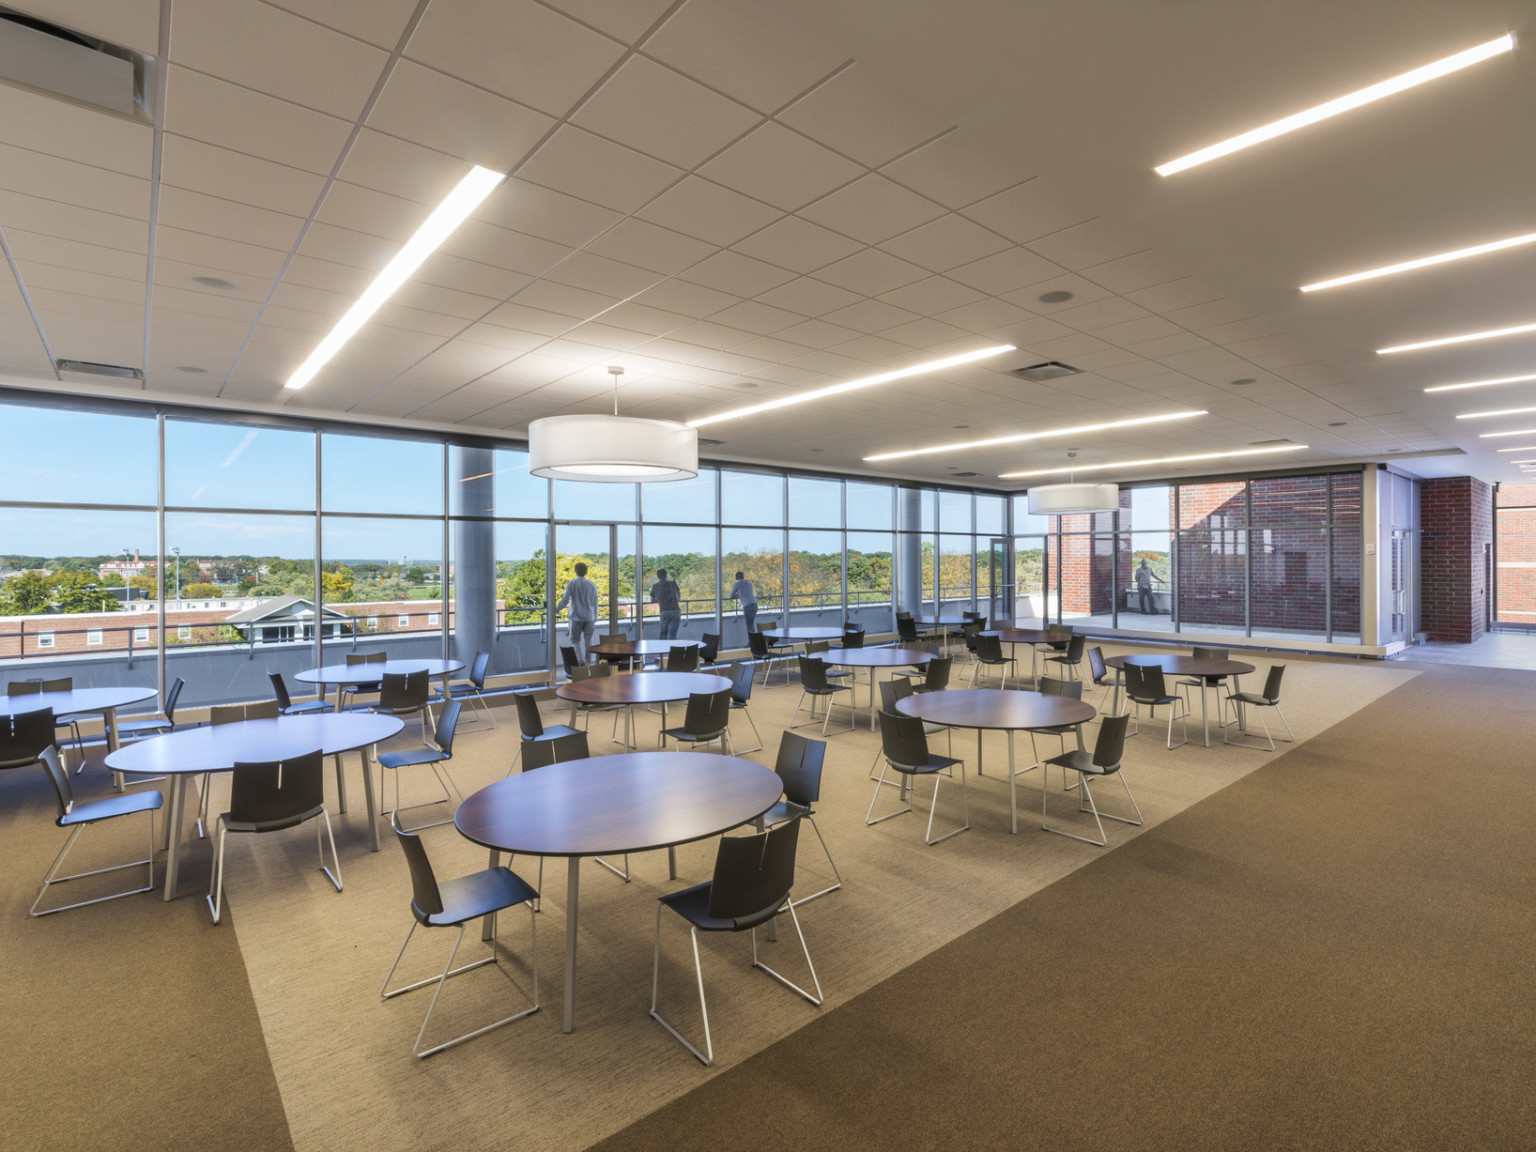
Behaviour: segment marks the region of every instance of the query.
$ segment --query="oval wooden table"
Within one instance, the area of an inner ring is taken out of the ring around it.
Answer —
[[[1094,719],[1097,710],[1081,700],[1029,691],[985,689],[957,689],[908,696],[897,703],[897,711],[934,723],[957,728],[977,729],[977,774],[982,775],[982,734],[988,730],[1006,731],[1008,737],[1011,832],[1017,835],[1016,777],[1020,772],[1015,768],[1014,732],[1053,728],[1070,725],[1077,727],[1078,748],[1084,749],[1080,725]],[[1037,765],[1022,770],[1027,772]]]
[[[380,848],[376,805],[368,749],[400,732],[404,723],[399,717],[361,712],[335,713],[316,712],[220,725],[183,729],[131,744],[107,756],[106,766],[116,772],[169,777],[170,798],[161,838],[167,854],[164,900],[175,899],[186,782],[190,776],[232,770],[236,763],[272,761],[320,749],[325,756],[337,755],[338,812],[347,812],[340,754],[356,750],[361,752],[370,846],[376,853]]]
[[[491,850],[491,865],[499,864],[500,852],[568,858],[563,1031],[574,1030],[580,859],[585,856],[616,855],[669,848],[719,834],[758,818],[776,803],[782,794],[781,778],[761,765],[744,759],[697,752],[662,751],[621,754],[560,763],[500,780],[469,796],[458,809],[454,823],[463,837]]]
[[[333,664],[297,672],[294,677],[297,681],[319,685],[319,696],[324,697],[328,685],[338,685],[336,711],[341,711],[341,685],[357,685],[365,691],[377,691],[385,674],[403,674],[425,670],[431,678],[445,678],[462,670],[466,666],[462,661],[438,659],[395,659],[370,664]]]
[[[861,648],[839,648],[811,654],[810,658],[820,660],[828,665],[857,668],[862,667],[870,670],[870,727],[874,730],[877,711],[876,692],[876,668],[923,667],[934,658],[934,654],[922,649],[891,647]]]
[[[1200,677],[1201,685],[1203,741],[1207,748],[1210,744],[1206,678],[1236,676],[1255,672],[1255,665],[1233,660],[1199,658],[1177,654],[1136,653],[1108,657],[1105,661],[1106,666],[1114,668],[1116,672],[1113,688],[1111,714],[1118,714],[1122,689],[1122,671],[1128,663],[1160,666],[1166,675]]]
[[[587,652],[600,656],[633,661],[637,657],[642,658],[649,656],[666,656],[673,647],[697,647],[702,644],[702,640],[682,638],[667,640],[643,638],[638,640],[609,641],[591,645],[587,648]]]
[[[778,642],[787,642],[811,640],[841,640],[845,634],[844,629],[826,626],[791,626],[787,627],[762,629],[762,634],[767,640]]]
[[[626,725],[625,747],[633,751],[635,747],[633,709],[636,704],[662,704],[662,729],[666,728],[666,706],[670,703],[687,700],[692,693],[713,693],[730,689],[731,681],[725,677],[708,673],[639,672],[628,675],[611,675],[566,682],[556,689],[556,696],[573,704],[616,705],[625,707]]]
[[[52,709],[57,720],[69,715],[100,715],[103,719],[108,752],[119,749],[116,709],[156,698],[157,690],[150,687],[123,686],[119,687],[79,688],[68,691],[16,695],[0,698],[0,715],[9,715],[48,708]]]
[[[1072,638],[1072,634],[1046,629],[997,628],[988,630],[982,634],[996,636],[1000,642],[1015,646],[1020,643],[1030,644],[1032,648],[1032,667],[1031,680],[1038,681],[1038,661],[1039,649],[1033,646],[1044,644],[1056,646],[1067,644]]]

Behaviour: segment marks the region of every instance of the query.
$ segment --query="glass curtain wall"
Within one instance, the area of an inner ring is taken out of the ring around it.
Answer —
[[[1523,628],[1536,627],[1536,485],[1500,484],[1494,502],[1494,622],[1502,627]]]

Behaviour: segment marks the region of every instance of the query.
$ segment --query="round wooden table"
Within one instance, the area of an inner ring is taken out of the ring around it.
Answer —
[[[335,755],[339,813],[348,811],[340,753],[361,751],[370,848],[379,852],[378,816],[368,749],[400,732],[404,723],[399,717],[362,712],[310,713],[184,729],[143,740],[107,755],[106,766],[114,771],[138,775],[166,775],[170,781],[169,806],[161,837],[167,854],[164,900],[172,900],[176,894],[186,781],[191,775],[232,770],[235,764],[278,760],[320,749],[324,755]]]
[[[1063,646],[1072,639],[1072,634],[1046,629],[1028,629],[1000,628],[988,630],[982,634],[996,636],[1000,642],[1014,646],[1023,643],[1033,646],[1044,644]],[[1031,679],[1038,681],[1038,648],[1032,647],[1032,666]]]
[[[914,616],[913,620],[917,625],[927,627],[961,627],[966,624],[973,622],[971,618],[955,615],[932,615],[928,616]]]
[[[82,688],[59,692],[24,694],[0,698],[0,715],[10,715],[50,708],[58,719],[71,715],[102,715],[109,753],[119,748],[116,710],[157,697],[156,688],[124,686],[120,687]]]
[[[814,640],[841,640],[845,634],[845,629],[825,626],[793,626],[789,627],[763,629],[762,634],[767,640],[780,642]]]
[[[876,695],[876,668],[924,667],[935,655],[925,650],[895,647],[860,648],[838,648],[811,654],[809,658],[820,660],[829,665],[842,667],[865,668],[870,669],[870,727],[874,730],[877,710]]]
[[[624,706],[626,718],[626,734],[625,747],[635,749],[633,711],[635,704],[662,704],[662,729],[666,727],[666,706],[670,703],[687,700],[692,693],[713,693],[730,689],[731,681],[725,677],[709,673],[681,673],[660,671],[596,677],[563,683],[556,690],[556,697],[576,704]]]
[[[294,678],[299,681],[318,685],[322,699],[329,684],[338,686],[336,710],[341,710],[341,685],[355,685],[365,691],[377,690],[385,674],[404,674],[426,670],[430,678],[447,677],[462,670],[466,666],[462,661],[438,659],[394,659],[382,662],[366,664],[332,664],[296,673]]]
[[[580,859],[585,856],[613,855],[667,848],[713,836],[752,821],[773,806],[783,793],[779,776],[749,760],[704,753],[663,751],[623,754],[560,763],[500,780],[471,795],[458,809],[454,823],[464,838],[491,850],[491,865],[499,864],[500,852],[568,858],[563,1031],[574,1030]]]
[[[703,644],[701,640],[681,638],[669,640],[643,638],[639,640],[628,640],[608,641],[591,645],[587,648],[588,652],[599,656],[630,660],[652,656],[666,656],[673,647],[697,647]]]
[[[1006,731],[1008,736],[1011,831],[1017,834],[1016,775],[1014,745],[1014,732],[1076,726],[1079,750],[1084,748],[1080,726],[1094,718],[1096,710],[1081,700],[1029,691],[984,689],[956,689],[910,696],[896,703],[898,711],[930,722],[957,728],[977,729],[977,773],[982,776],[982,734],[988,730]]]
[[[1118,714],[1122,688],[1122,671],[1128,663],[1160,666],[1166,675],[1198,677],[1201,681],[1202,719],[1204,746],[1210,746],[1206,677],[1233,677],[1255,672],[1255,665],[1233,660],[1201,658],[1176,654],[1135,653],[1105,658],[1105,666],[1114,668],[1116,672],[1112,696],[1112,714]]]

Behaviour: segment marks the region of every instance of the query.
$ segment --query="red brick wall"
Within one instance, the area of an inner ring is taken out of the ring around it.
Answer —
[[[1498,620],[1503,623],[1536,625],[1536,485],[1506,485],[1499,486],[1497,495],[1496,590],[1495,602]]]
[[[1470,643],[1484,635],[1488,594],[1484,558],[1485,547],[1492,541],[1492,493],[1489,485],[1470,476],[1425,480],[1420,487],[1421,542],[1420,553],[1420,599],[1422,628],[1429,632],[1431,640]]]

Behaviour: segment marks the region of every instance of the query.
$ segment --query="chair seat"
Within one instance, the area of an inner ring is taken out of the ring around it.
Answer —
[[[57,826],[64,827],[86,824],[139,812],[159,810],[163,805],[163,797],[159,790],[136,793],[127,793],[75,804],[69,813],[56,819]]]
[[[917,766],[896,764],[892,761],[887,761],[891,768],[899,773],[911,775],[926,774],[932,774],[961,763],[961,759],[948,757],[936,754],[931,754],[927,764]]]
[[[428,747],[423,747],[406,751],[381,753],[377,757],[378,762],[385,768],[396,769],[406,766],[436,763],[449,759],[439,749]]]
[[[291,705],[282,710],[284,715],[295,715],[320,712],[324,711],[328,712],[333,709],[333,705],[323,700],[314,700]]]
[[[1182,703],[1182,699],[1175,695],[1165,695],[1156,698],[1150,697],[1145,698],[1130,696],[1129,699],[1138,704],[1153,706],[1164,704]]]
[[[230,832],[253,833],[261,833],[277,831],[297,826],[324,813],[324,805],[317,805],[307,811],[268,821],[241,821],[230,819],[230,813],[222,813],[219,818]]]
[[[1279,700],[1265,697],[1257,693],[1243,692],[1230,694],[1229,699],[1243,703],[1259,706],[1275,706]]]
[[[783,903],[778,903],[751,915],[733,920],[709,915],[708,906],[712,882],[706,882],[659,898],[660,903],[673,910],[695,927],[703,931],[736,931],[748,929],[767,922],[782,909]]]
[[[1066,769],[1092,775],[1102,776],[1118,770],[1118,765],[1107,769],[1095,763],[1090,752],[1078,750],[1072,750],[1063,755],[1050,758],[1044,762],[1048,765],[1056,765]]]
[[[168,731],[174,726],[170,720],[162,719],[124,720],[118,722],[117,727],[119,735],[139,733],[158,733]]]
[[[811,807],[800,805],[787,800],[781,800],[760,817],[765,828],[781,824],[798,817],[815,815]]]
[[[577,735],[581,730],[564,725],[553,724],[544,726],[543,733],[537,737],[523,737],[524,740],[543,740],[554,739],[570,735]]]
[[[829,685],[824,688],[808,687],[804,687],[803,690],[806,694],[817,695],[831,695],[843,691],[852,691],[852,685]]]
[[[1027,731],[1043,735],[1065,735],[1073,733],[1080,726],[1076,724],[1064,724],[1060,725],[1031,728]]]
[[[437,882],[443,911],[430,914],[422,914],[413,903],[412,909],[420,923],[429,926],[455,926],[469,920],[536,899],[540,893],[518,875],[502,865],[463,877]]]
[[[692,733],[681,727],[662,729],[662,735],[680,741],[699,743],[720,739],[725,730],[712,733]]]

